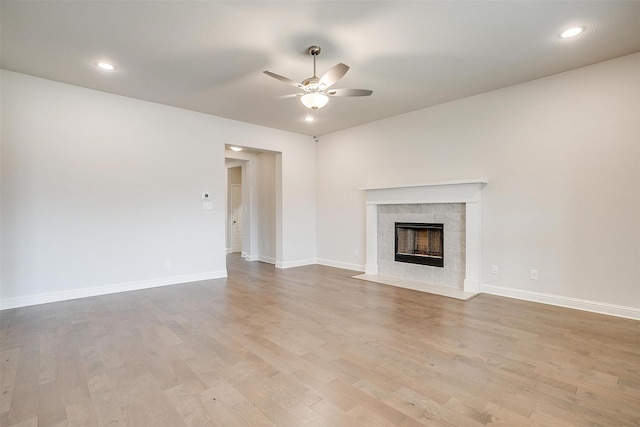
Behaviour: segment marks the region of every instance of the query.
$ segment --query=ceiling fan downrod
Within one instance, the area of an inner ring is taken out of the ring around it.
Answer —
[[[321,51],[321,48],[317,46],[310,46],[307,50],[309,54],[313,56],[313,67],[314,65],[313,72],[313,77],[317,79],[316,70],[316,59],[317,55],[319,55]]]

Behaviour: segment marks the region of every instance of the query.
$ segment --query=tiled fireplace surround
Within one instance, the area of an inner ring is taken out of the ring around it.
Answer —
[[[456,288],[471,293],[480,293],[481,251],[481,191],[486,183],[483,179],[455,182],[427,184],[409,186],[377,188],[366,188],[366,246],[366,257],[365,274],[371,276],[389,276]],[[394,224],[396,222],[428,222],[445,223],[445,264],[444,268],[394,262]],[[397,286],[403,286],[401,280]]]
[[[378,274],[385,276],[397,277],[426,282],[437,285],[450,286],[463,289],[465,262],[465,203],[431,203],[429,204],[378,204],[377,218],[378,222],[377,234],[378,246]],[[444,267],[440,267],[395,261],[395,222],[422,223],[433,223],[444,224]]]

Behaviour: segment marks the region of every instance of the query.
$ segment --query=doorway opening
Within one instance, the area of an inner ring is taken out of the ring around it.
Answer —
[[[281,249],[281,236],[282,232],[281,221],[281,153],[245,148],[239,152],[227,150],[225,160],[227,170],[226,248],[226,253],[240,253],[243,259],[250,261],[259,261],[275,264],[282,258]]]

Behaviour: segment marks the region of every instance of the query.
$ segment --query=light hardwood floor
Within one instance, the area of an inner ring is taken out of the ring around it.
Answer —
[[[356,272],[320,266],[312,266],[283,270],[230,256],[229,278],[1,311],[1,378],[0,425],[5,426],[354,426],[528,426],[640,426],[640,322],[485,295],[466,302],[349,278]]]

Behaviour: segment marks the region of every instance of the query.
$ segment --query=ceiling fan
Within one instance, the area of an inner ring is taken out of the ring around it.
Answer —
[[[317,46],[310,46],[306,51],[313,56],[313,76],[306,79],[299,83],[288,78],[269,71],[264,71],[265,74],[297,88],[304,92],[283,96],[286,97],[300,97],[302,103],[309,109],[316,110],[325,106],[328,102],[330,96],[368,96],[374,93],[370,90],[360,89],[330,89],[330,87],[343,77],[349,69],[347,65],[340,63],[334,66],[321,77],[316,77],[316,57],[321,53],[321,48]]]

